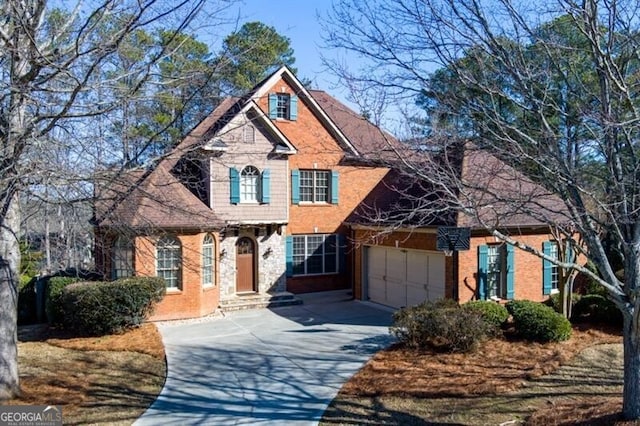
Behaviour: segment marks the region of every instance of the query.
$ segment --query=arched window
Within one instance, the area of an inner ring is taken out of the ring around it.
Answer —
[[[179,241],[174,237],[168,236],[163,236],[158,241],[156,246],[157,264],[157,276],[165,279],[167,289],[181,289],[181,265],[182,261],[181,248]]]
[[[212,286],[215,285],[215,242],[213,238],[209,233],[204,238],[202,248],[202,283],[204,287]]]
[[[260,186],[260,172],[255,166],[247,166],[242,170],[240,178],[240,202],[258,202],[260,198],[259,190]]]
[[[133,276],[133,244],[130,238],[119,236],[114,243],[112,254],[112,279],[118,279]]]

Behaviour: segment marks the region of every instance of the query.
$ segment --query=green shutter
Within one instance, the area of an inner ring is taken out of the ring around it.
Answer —
[[[331,174],[331,190],[330,188],[331,196],[331,203],[334,204],[338,204],[339,198],[339,173],[336,171],[332,171]]]
[[[506,246],[506,269],[507,267],[506,276],[506,298],[510,300],[514,299],[514,272],[515,268],[514,255],[514,247],[508,243]]]
[[[548,296],[551,292],[552,286],[552,273],[553,263],[543,258],[543,294]],[[543,254],[550,256],[553,243],[554,242],[549,241],[543,242]]]
[[[486,300],[487,284],[488,255],[488,245],[482,245],[478,247],[478,270],[477,274],[478,292],[478,300]]]
[[[229,168],[230,184],[230,200],[231,204],[238,204],[240,201],[240,174],[238,170],[234,168]]]
[[[261,202],[266,204],[270,203],[270,169],[264,169],[261,175]]]
[[[286,239],[286,246],[285,250],[286,256],[286,276],[289,277],[293,276],[293,236],[287,236]]]
[[[299,182],[300,176],[299,170],[295,169],[291,171],[291,200],[292,204],[299,204],[300,202],[299,187],[300,183]]]
[[[290,115],[289,119],[293,121],[297,120],[297,113],[298,97],[294,95],[291,95],[290,100]]]
[[[278,99],[276,94],[269,94],[269,118],[272,119],[276,119],[277,117],[277,109]]]

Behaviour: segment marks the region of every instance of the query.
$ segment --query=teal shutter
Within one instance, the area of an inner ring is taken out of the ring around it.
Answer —
[[[240,174],[238,170],[234,168],[229,168],[230,184],[230,200],[231,204],[238,204],[240,201]]]
[[[276,119],[277,117],[277,102],[278,104],[277,95],[275,94],[270,94],[269,97],[269,118],[272,119]]]
[[[337,240],[338,248],[337,246],[338,256],[338,263],[339,273],[342,274],[346,271],[347,256],[346,255],[347,248],[346,245],[346,237],[341,234],[337,234]]]
[[[332,171],[331,174],[331,203],[334,204],[338,204],[339,198],[339,173],[336,171]]]
[[[488,245],[482,245],[478,247],[478,270],[477,274],[478,292],[478,300],[486,300],[487,284],[488,255]]]
[[[293,276],[293,236],[287,236],[286,239],[286,245],[285,249],[286,257],[286,276],[289,277]]]
[[[548,296],[551,292],[552,286],[552,273],[553,263],[543,258],[543,294]],[[543,254],[550,256],[553,242],[547,241],[543,243]]]
[[[292,204],[298,204],[300,203],[299,186],[299,170],[295,169],[291,171],[291,200]]]
[[[297,113],[298,97],[294,95],[291,95],[290,100],[290,115],[289,119],[293,121],[297,120]]]
[[[506,248],[506,269],[507,267],[506,276],[506,298],[510,300],[514,299],[514,274],[515,266],[514,257],[515,251],[513,246],[507,243]]]
[[[270,169],[264,169],[261,175],[261,202],[266,204],[270,203]]]

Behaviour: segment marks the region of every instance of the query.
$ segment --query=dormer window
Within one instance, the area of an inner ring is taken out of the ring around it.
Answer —
[[[274,93],[269,95],[269,116],[271,119],[282,120],[289,120],[293,121],[297,120],[297,104],[298,100],[297,96],[286,93]]]

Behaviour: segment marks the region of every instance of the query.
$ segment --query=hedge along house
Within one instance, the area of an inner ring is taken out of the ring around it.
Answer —
[[[163,276],[168,284],[167,296],[159,305],[153,319],[169,319],[201,316],[247,295],[267,295],[286,291],[302,292],[351,287],[352,271],[347,228],[343,222],[388,172],[387,168],[349,165],[347,159],[362,156],[356,145],[362,149],[371,138],[367,134],[381,134],[377,128],[323,92],[307,90],[287,68],[283,67],[259,84],[243,98],[227,98],[152,170],[127,174],[125,181],[114,185],[98,197],[110,196],[96,206],[96,257],[98,266],[106,276],[114,278],[135,274]]]
[[[549,218],[557,223],[569,223],[562,200],[544,191],[498,159],[480,150],[466,150],[457,165],[464,187],[464,208],[473,215],[454,212],[446,202],[447,196],[438,193],[443,190],[415,180],[405,173],[395,171],[387,176],[349,220],[356,246],[354,277],[354,293],[357,298],[372,301],[397,308],[418,304],[425,300],[449,298],[462,302],[480,299],[506,301],[511,299],[544,300],[558,288],[558,269],[552,263],[500,241],[486,230],[493,227],[521,242],[554,257],[558,256],[558,243],[552,228],[547,225]],[[470,250],[453,252],[451,257],[436,249],[438,228],[443,227],[468,227],[470,231]]]

